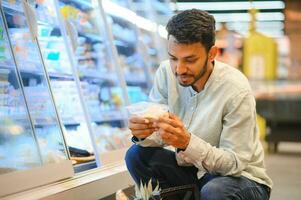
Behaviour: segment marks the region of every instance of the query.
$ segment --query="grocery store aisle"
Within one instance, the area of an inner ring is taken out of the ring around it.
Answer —
[[[301,192],[300,188],[301,184],[301,143],[279,143],[279,151],[275,154],[268,154],[266,157],[266,164],[268,172],[274,183],[274,185],[271,196],[270,200],[281,200],[285,199],[290,200],[301,200]]]

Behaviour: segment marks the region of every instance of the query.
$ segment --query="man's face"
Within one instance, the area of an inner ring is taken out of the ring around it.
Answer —
[[[206,51],[204,46],[200,43],[186,44],[182,44],[178,43],[176,39],[170,34],[168,41],[168,50],[169,58],[172,70],[180,84],[185,87],[192,86],[198,83],[199,80],[204,76],[207,71],[208,65],[208,54]]]

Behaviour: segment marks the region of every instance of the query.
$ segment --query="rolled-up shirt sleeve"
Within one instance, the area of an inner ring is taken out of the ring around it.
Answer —
[[[191,139],[187,148],[183,153],[185,156],[189,157],[193,164],[200,169],[205,169],[209,172],[224,175],[228,175],[239,176],[251,159],[255,141],[257,136],[255,131],[256,127],[256,117],[255,100],[252,94],[248,91],[240,93],[233,98],[226,107],[225,114],[223,118],[223,127],[220,136],[220,140],[219,147],[213,146],[193,134],[191,135]]]
[[[146,138],[142,140],[136,139],[132,139],[132,140],[134,143],[144,147],[164,147],[165,145],[161,138],[162,137],[160,137],[158,132],[155,132],[153,133],[149,136]]]
[[[180,152],[176,152],[176,160],[178,165],[181,166],[193,166],[193,161],[187,156],[182,152],[184,151],[178,151]]]

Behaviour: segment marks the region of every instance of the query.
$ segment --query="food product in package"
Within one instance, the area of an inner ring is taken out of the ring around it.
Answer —
[[[168,116],[168,105],[158,103],[150,102],[139,102],[126,107],[130,118],[134,116],[148,118],[158,119],[159,117]]]

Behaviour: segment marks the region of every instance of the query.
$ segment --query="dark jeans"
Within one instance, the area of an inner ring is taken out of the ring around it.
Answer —
[[[158,181],[162,189],[177,186],[191,184],[199,185],[201,198],[203,200],[225,200],[229,199],[260,200],[268,200],[269,198],[270,191],[268,187],[244,177],[240,177],[222,176],[212,175],[208,173],[199,180],[197,177],[197,167],[186,167],[178,166],[176,161],[174,152],[158,147],[142,147],[134,144],[127,152],[125,159],[128,170],[136,183],[140,185],[140,181],[147,183],[151,178],[154,184]]]

